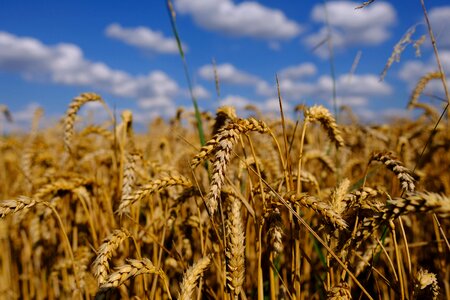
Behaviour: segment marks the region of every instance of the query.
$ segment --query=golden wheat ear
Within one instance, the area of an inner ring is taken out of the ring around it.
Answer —
[[[197,281],[209,265],[211,261],[210,256],[205,256],[199,260],[193,265],[188,269],[186,271],[183,277],[182,282],[180,286],[180,293],[178,299],[181,300],[188,300],[193,299],[193,296]]]
[[[344,146],[344,141],[335,120],[332,115],[324,106],[320,105],[315,105],[305,110],[304,109],[304,114],[305,120],[308,120],[312,122],[316,121],[320,123],[327,132],[330,139],[335,143],[336,147],[340,147]]]
[[[74,127],[75,119],[77,114],[80,109],[85,103],[90,102],[98,101],[104,103],[103,99],[98,94],[92,93],[84,93],[74,98],[69,105],[69,107],[66,112],[64,120],[64,142],[66,150],[69,152],[71,151],[71,141],[74,131]]]

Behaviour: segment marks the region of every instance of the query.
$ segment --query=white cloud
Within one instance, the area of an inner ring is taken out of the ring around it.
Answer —
[[[31,128],[31,124],[35,114],[36,110],[42,108],[39,104],[35,102],[30,102],[24,107],[11,111],[13,122],[8,122],[0,115],[0,129],[6,132],[29,132]],[[56,118],[47,116],[45,118],[41,118],[39,124],[39,128],[44,128],[54,124],[56,122]]]
[[[357,96],[350,96],[348,97],[337,97],[337,99],[336,99],[339,106],[344,105],[350,106],[353,107],[366,107],[369,102],[368,98],[367,97]],[[332,101],[329,101],[329,103],[330,105]]]
[[[273,114],[279,116],[280,108],[279,99],[275,97],[274,97],[266,99],[263,103],[262,102],[261,109],[262,111],[268,114]],[[288,112],[292,111],[292,106],[289,102],[285,101],[283,101],[283,111]]]
[[[149,51],[159,53],[174,54],[178,54],[178,47],[175,39],[173,38],[165,37],[162,32],[158,31],[154,31],[150,28],[139,26],[141,27],[127,28],[123,27],[119,24],[113,23],[106,28],[105,32],[108,37],[116,39],[124,43],[138,48],[145,51]],[[187,50],[187,46],[183,44],[183,50],[186,51]]]
[[[389,84],[384,82],[380,81],[378,76],[373,74],[352,75],[348,74],[343,74],[336,79],[336,85],[338,93],[343,96],[376,96],[387,95],[391,94],[392,90]],[[331,93],[333,84],[331,76],[321,76],[317,83],[319,92],[325,93]]]
[[[216,66],[216,70],[219,78],[219,83],[224,83],[232,85],[245,86],[249,86],[253,87],[258,95],[269,96],[273,94],[273,88],[264,80],[257,76],[238,69],[233,65],[229,63],[225,63]],[[203,65],[198,71],[199,76],[203,79],[211,81],[215,81],[214,70],[213,65]]]
[[[154,71],[146,75],[132,75],[124,71],[112,69],[104,63],[90,61],[85,58],[82,51],[78,46],[71,44],[60,44],[48,46],[36,39],[25,37],[20,37],[4,32],[0,32],[0,69],[8,72],[17,73],[29,80],[38,80],[74,86],[80,86],[98,89],[119,97],[139,99],[165,99],[172,104],[172,99],[180,93],[180,89],[175,81],[162,71]]]
[[[302,29],[300,25],[294,21],[288,19],[282,11],[266,7],[254,1],[243,1],[237,4],[230,0],[175,0],[175,6],[178,12],[191,15],[196,23],[200,26],[208,30],[217,31],[228,35],[250,37],[267,40],[282,40],[291,39],[298,35]]]
[[[279,77],[282,78],[293,79],[297,79],[314,75],[317,73],[317,69],[315,65],[312,63],[303,63],[301,64],[287,67],[279,71]]]
[[[227,95],[227,96],[220,100],[220,106],[226,106],[224,105],[231,106],[232,106],[238,109],[238,110],[242,110],[247,105],[252,104],[252,101],[247,98],[237,95]]]
[[[418,59],[406,61],[402,66],[398,74],[401,79],[414,85],[415,85],[420,78],[426,74],[430,72],[434,72],[438,71],[438,69],[435,58],[433,55],[424,62]],[[450,50],[445,50],[439,52],[440,61],[446,73],[450,72]]]
[[[354,75],[344,74],[336,78],[336,85],[337,95],[344,101],[350,101],[350,103],[361,104],[364,102],[363,98],[374,96],[383,96],[391,94],[392,90],[391,86],[385,82],[380,82],[378,76],[371,74]],[[284,97],[291,100],[297,100],[314,97],[318,97],[327,99],[331,98],[333,86],[333,82],[331,77],[327,75],[323,75],[313,82],[297,81],[289,79],[280,79],[280,89],[283,96]]]
[[[417,59],[404,62],[404,63],[398,73],[398,77],[404,81],[407,85],[411,92],[420,79],[422,77],[428,73],[433,72],[437,72],[438,69],[435,58],[432,54],[425,62]],[[450,71],[450,50],[444,50],[439,52],[439,55],[442,66],[447,76],[447,85],[450,86],[450,78],[448,75]],[[424,93],[428,93],[436,95],[443,94],[443,86],[441,80],[431,80],[426,86]]]
[[[441,7],[435,7],[429,10],[429,18],[437,41],[437,45],[441,47],[450,48],[450,33],[448,29],[450,28],[450,6],[445,6]]]
[[[253,86],[263,81],[259,77],[237,69],[234,65],[228,63],[224,63],[216,66],[216,70],[219,78],[219,83],[225,83],[237,85],[246,85]],[[211,81],[215,81],[214,73],[214,69],[212,65],[205,65],[200,68],[198,72],[201,78]]]
[[[204,87],[200,85],[197,85],[193,87],[193,93],[197,99],[208,99],[212,96],[211,95]]]
[[[303,40],[308,46],[313,47],[317,45],[326,39],[328,34],[326,26],[326,14],[332,29],[332,36],[333,46],[337,49],[343,49],[350,46],[361,45],[378,45],[387,40],[390,36],[389,28],[395,23],[397,17],[396,12],[393,6],[386,2],[376,2],[365,8],[360,10],[355,10],[355,7],[359,5],[359,2],[342,1],[329,1],[326,5],[327,15],[326,13],[323,4],[316,5],[311,12],[311,19],[315,22],[323,24],[319,31],[308,36]],[[315,51],[320,57],[326,57],[328,52],[327,48],[322,46]]]

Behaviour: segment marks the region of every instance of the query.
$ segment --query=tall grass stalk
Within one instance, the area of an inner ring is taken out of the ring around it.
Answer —
[[[167,6],[172,29],[174,35],[176,40],[179,52],[181,58],[183,63],[183,67],[188,86],[195,112],[195,116],[197,124],[197,128],[201,145],[204,146],[206,142],[203,127],[202,121],[197,101],[195,94],[194,94],[192,82],[188,66],[184,52],[179,34],[176,25],[176,14],[171,0],[167,0]]]

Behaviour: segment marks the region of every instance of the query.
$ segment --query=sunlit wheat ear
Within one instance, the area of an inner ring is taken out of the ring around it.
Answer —
[[[434,79],[439,79],[439,81],[442,77],[442,74],[439,72],[430,72],[420,78],[415,87],[412,93],[408,104],[408,108],[415,107],[413,106],[417,103],[418,99],[424,90],[426,86],[430,81]]]
[[[131,259],[127,260],[128,264],[123,265],[117,268],[116,271],[108,276],[105,281],[100,287],[96,295],[95,299],[106,299],[106,293],[110,290],[118,287],[123,284],[130,279],[140,275],[147,274],[157,274],[165,280],[165,276],[161,269],[156,268],[150,260],[146,258],[141,259],[143,260]]]
[[[401,215],[412,213],[434,213],[443,218],[447,218],[450,217],[450,199],[447,197],[436,193],[424,192],[410,192],[400,198],[397,198],[387,201],[386,210],[386,214],[382,217],[385,219],[391,218],[395,218]]]
[[[78,177],[73,177],[69,179],[60,178],[56,180],[41,187],[37,191],[33,196],[33,198],[38,199],[44,200],[48,196],[61,191],[67,191],[69,192],[74,190],[81,186],[84,186],[92,183],[92,180]]]
[[[193,296],[197,281],[202,274],[209,265],[210,264],[210,260],[209,256],[205,256],[199,260],[185,272],[184,277],[183,275],[183,280],[180,286],[180,293],[178,299],[181,300],[189,300],[194,299]]]
[[[103,242],[103,243],[99,248],[97,252],[97,256],[92,266],[93,267],[94,275],[97,279],[99,287],[100,286],[105,283],[109,272],[109,262],[114,252],[124,240],[130,236],[130,233],[125,229],[119,229],[113,231]]]
[[[412,299],[430,299],[437,300],[439,296],[439,287],[436,274],[432,273],[425,269],[420,269],[417,273],[414,279],[414,289],[412,295]]]
[[[345,179],[341,181],[337,187],[333,190],[331,197],[331,205],[334,210],[338,213],[341,214],[343,213],[346,207],[346,203],[344,199],[350,186],[350,182],[346,177]]]
[[[114,135],[111,131],[106,128],[96,125],[89,125],[85,127],[84,127],[80,133],[79,132],[79,137],[82,139],[89,135],[97,135],[101,136],[106,139],[106,140],[112,144],[114,141]]]
[[[377,161],[382,163],[391,171],[395,174],[399,180],[401,184],[402,189],[406,191],[415,191],[415,180],[413,176],[413,172],[404,166],[402,162],[398,160],[392,152],[383,151],[385,152],[374,152],[369,161],[369,165],[373,161]]]
[[[214,137],[208,141],[207,142],[200,150],[198,154],[191,160],[191,167],[194,168],[196,167],[210,156],[214,149],[218,143],[216,137]]]
[[[346,283],[345,282],[331,288],[327,293],[327,299],[330,300],[351,300],[352,298],[350,290],[350,286]]]
[[[295,193],[289,193],[285,196],[292,204],[299,204],[305,207],[312,209],[316,212],[330,224],[341,229],[345,229],[349,226],[347,224],[340,214],[333,209],[329,204],[314,197],[306,194],[301,194],[297,196]]]
[[[66,151],[71,151],[71,140],[73,135],[75,119],[77,114],[79,110],[85,103],[90,102],[96,101],[103,102],[103,99],[98,95],[94,93],[83,93],[77,97],[72,100],[66,113],[64,120],[64,142]]]
[[[306,119],[312,122],[318,121],[327,132],[330,139],[335,143],[336,147],[340,147],[344,146],[344,141],[339,130],[335,120],[330,112],[324,107],[320,105],[314,105],[304,111],[305,120]]]
[[[241,214],[241,202],[238,198],[231,194],[227,194],[227,200],[229,201],[230,208],[226,225],[228,240],[229,238],[227,253],[226,251],[227,261],[227,274],[228,286],[236,298],[240,294],[245,276],[245,226],[244,226]]]
[[[25,209],[28,209],[33,207],[39,202],[34,199],[29,197],[24,196],[20,196],[16,199],[10,200],[1,200],[0,203],[0,218],[3,218],[11,214],[13,214]]]
[[[236,119],[237,117],[235,108],[231,106],[222,106],[217,109],[216,114],[215,120],[212,131],[212,135],[214,136],[219,130],[221,128],[226,125],[228,121],[232,121]]]
[[[225,176],[226,169],[231,158],[231,153],[236,142],[240,134],[252,131],[256,131],[260,133],[266,133],[270,130],[264,122],[251,118],[249,119],[238,119],[223,128],[217,133],[216,138],[217,143],[213,150],[214,152],[213,165],[213,169],[210,186],[210,190],[206,198],[206,205],[211,216],[214,216],[218,206],[218,199]]]
[[[168,175],[158,179],[152,180],[148,183],[140,187],[127,196],[123,198],[118,208],[116,213],[120,214],[124,214],[131,205],[136,202],[143,198],[147,197],[153,193],[161,190],[168,187],[173,186],[178,186],[191,187],[192,185],[191,181],[187,178],[181,175]]]
[[[128,153],[125,158],[123,178],[122,186],[122,190],[121,203],[123,203],[132,193],[134,186],[136,178],[136,162],[140,157],[140,155],[136,153]],[[129,211],[129,206],[124,212],[128,213]]]
[[[283,235],[283,226],[280,212],[278,208],[274,208],[270,213],[268,213],[267,221],[269,229],[268,230],[268,239],[270,244],[270,248],[272,252],[276,255],[281,254],[283,250],[283,244],[282,239]]]
[[[368,187],[363,187],[359,189],[351,192],[351,193],[346,194],[343,200],[345,203],[346,208],[355,208],[353,209],[361,208],[366,203],[367,199],[376,197],[383,193],[381,193],[381,191]]]
[[[440,114],[436,108],[434,106],[427,103],[423,103],[418,102],[414,103],[413,103],[409,106],[412,108],[416,108],[423,109],[425,114],[425,115],[429,116],[431,120],[438,120]]]

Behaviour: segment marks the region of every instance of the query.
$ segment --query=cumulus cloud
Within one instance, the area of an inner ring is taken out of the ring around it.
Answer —
[[[220,82],[237,85],[250,85],[250,86],[258,84],[261,80],[259,77],[237,69],[235,66],[229,63],[225,63],[216,66],[216,69]],[[204,65],[199,69],[198,73],[202,79],[211,81],[215,80],[214,69],[213,65]]]
[[[17,73],[29,80],[44,80],[59,84],[88,87],[101,90],[115,96],[138,99],[164,99],[172,104],[174,96],[179,95],[180,89],[175,81],[162,71],[153,71],[146,75],[132,75],[123,71],[113,69],[103,63],[90,61],[85,58],[82,51],[78,46],[71,44],[60,44],[48,46],[36,39],[25,37],[20,37],[4,32],[0,32],[0,69],[8,72]]]
[[[285,40],[294,38],[300,33],[302,29],[300,25],[294,21],[288,19],[282,11],[266,7],[254,1],[243,1],[237,4],[230,0],[175,0],[175,7],[179,13],[191,15],[197,25],[205,29],[220,32],[232,36],[249,37],[267,40]]]
[[[197,99],[208,99],[212,96],[211,95],[204,87],[200,85],[197,85],[193,87],[193,93]]]
[[[448,29],[450,26],[450,6],[445,6],[441,7],[435,7],[429,10],[429,17],[434,33],[436,36],[438,46],[446,48],[450,48],[450,33]]]
[[[153,30],[149,28],[140,26],[141,27],[127,28],[123,27],[119,24],[113,23],[106,28],[105,32],[108,37],[118,40],[128,45],[136,47],[142,50],[158,53],[173,54],[178,54],[178,47],[175,39],[173,38],[165,37],[162,32]],[[187,51],[187,46],[183,44],[183,50]]]
[[[247,98],[237,95],[227,95],[227,96],[220,100],[220,106],[224,106],[225,105],[229,106],[233,106],[239,110],[243,110],[246,105],[252,104],[252,101]]]
[[[332,36],[333,46],[338,50],[346,47],[360,45],[365,45],[369,46],[378,45],[387,40],[390,36],[389,28],[396,22],[396,12],[393,6],[386,2],[375,2],[371,5],[361,10],[354,10],[359,4],[358,2],[342,1],[331,1],[326,3],[326,12],[323,4],[319,4],[314,7],[311,13],[311,19],[317,23],[322,24],[322,27],[316,32],[305,37],[304,41],[308,46],[313,47],[318,45],[326,39],[328,35],[328,31],[326,27],[326,16],[328,15],[329,23],[332,29]],[[326,57],[328,50],[324,47],[320,47],[315,51],[319,56]]]
[[[344,74],[336,77],[336,84],[338,96],[342,102],[351,105],[362,105],[366,103],[367,97],[376,96],[385,96],[392,93],[392,89],[390,85],[385,82],[380,82],[377,75],[369,74],[354,75]],[[332,78],[326,74],[318,78],[314,81],[308,81],[308,82],[289,79],[280,80],[280,88],[282,95],[291,100],[298,100],[303,99],[306,97],[310,98],[315,97],[330,99],[332,94],[333,84]]]
[[[269,96],[273,94],[273,88],[264,80],[257,76],[244,71],[240,70],[233,65],[229,63],[225,63],[216,66],[216,70],[219,78],[219,82],[228,84],[232,85],[243,86],[250,86],[254,88],[256,94],[260,95]],[[214,69],[213,65],[203,65],[198,71],[199,76],[203,79],[210,81],[215,81]]]
[[[41,109],[40,105],[35,102],[30,102],[24,106],[16,109],[11,112],[13,118],[13,122],[5,122],[6,120],[0,115],[0,134],[3,134],[3,132],[21,132],[30,130],[32,121],[34,117],[36,110]],[[42,118],[39,125],[40,128],[44,128],[50,126],[57,119],[53,117],[46,116],[46,118]]]
[[[420,78],[428,73],[439,71],[434,56],[430,56],[426,61],[421,61],[417,59],[413,60],[405,61],[401,67],[398,73],[398,77],[404,81],[411,91],[415,87]],[[441,80],[431,80],[427,85],[423,93],[428,93],[436,95],[443,93],[443,88]],[[446,74],[449,74],[450,70],[450,50],[439,51],[440,60]],[[450,85],[450,79],[447,75],[447,84]]]
[[[304,77],[308,77],[316,74],[317,73],[317,69],[315,65],[311,63],[303,63],[301,64],[287,67],[279,71],[279,74],[278,72],[280,78],[293,79],[299,79]]]

